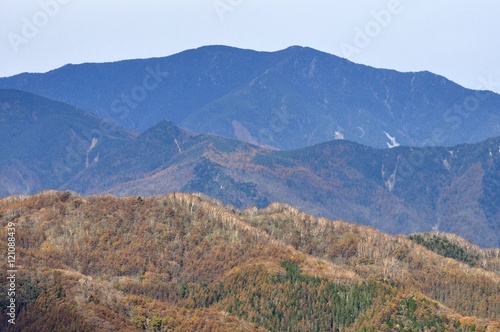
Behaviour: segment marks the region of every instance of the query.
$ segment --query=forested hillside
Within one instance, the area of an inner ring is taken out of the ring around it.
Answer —
[[[494,331],[500,329],[500,261],[498,249],[481,249],[459,240],[447,240],[466,251],[478,254],[470,262],[446,257],[429,245],[438,241],[425,235],[409,238],[384,234],[370,227],[313,217],[287,205],[274,203],[264,209],[251,208],[239,210],[202,195],[174,193],[167,196],[118,198],[107,195],[83,197],[73,193],[51,191],[32,196],[16,196],[0,199],[1,250],[7,251],[7,225],[12,222],[16,228],[17,280],[17,317],[15,329],[6,322],[6,314],[2,311],[0,327],[8,331],[336,331]],[[5,289],[6,277],[2,271],[0,288]],[[2,309],[6,308],[6,295],[2,295]]]

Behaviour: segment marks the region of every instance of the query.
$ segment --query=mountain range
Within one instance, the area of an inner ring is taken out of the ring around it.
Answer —
[[[335,140],[295,150],[279,151],[211,134],[197,134],[180,128],[165,120],[140,134],[109,123],[74,107],[25,92],[13,90],[0,90],[0,147],[3,152],[0,158],[0,196],[19,194],[32,194],[44,189],[72,190],[83,194],[110,193],[122,196],[150,196],[176,191],[205,193],[237,208],[255,206],[262,208],[273,202],[285,202],[314,215],[363,223],[394,234],[431,231],[435,229],[460,235],[482,246],[499,247],[500,203],[500,138],[491,138],[476,144],[463,144],[452,147],[402,147],[379,149],[344,140]]]
[[[161,58],[122,61],[113,63],[69,65],[43,74],[27,73],[0,79],[0,88],[22,90],[75,106],[121,126],[142,133],[163,120],[169,120],[179,126],[195,132],[215,134],[274,149],[296,149],[336,139],[344,139],[379,148],[404,146],[452,146],[464,143],[475,143],[500,135],[500,96],[491,92],[466,89],[440,76],[427,72],[402,73],[355,64],[344,59],[308,48],[294,46],[278,52],[259,52],[222,46],[208,46]]]
[[[10,290],[0,295],[0,331],[332,331],[500,331],[500,96],[492,92],[466,89],[440,76],[428,72],[406,73],[368,67],[308,48],[293,47],[277,52],[259,52],[220,46],[208,46],[162,58],[122,61],[113,63],[70,65],[45,73],[18,75],[0,79],[0,250],[8,253],[9,270],[0,270],[0,288]]]

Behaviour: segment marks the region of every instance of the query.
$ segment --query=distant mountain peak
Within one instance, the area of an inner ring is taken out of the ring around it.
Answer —
[[[122,61],[113,63],[72,65],[43,74],[26,74],[0,79],[0,88],[13,88],[31,92],[75,106],[133,130],[144,132],[162,120],[167,119],[194,132],[213,133],[229,138],[248,137],[248,142],[276,149],[294,149],[327,141],[339,137],[366,145],[382,148],[395,145],[385,133],[389,133],[398,144],[410,146],[450,146],[467,142],[477,142],[500,134],[499,119],[500,96],[493,93],[482,93],[464,88],[428,71],[407,73],[375,68],[354,63],[342,58],[307,47],[293,46],[274,52],[261,52],[220,45],[212,45],[184,51],[168,57]],[[150,81],[151,69],[166,73],[159,83],[148,89],[143,85]],[[131,102],[117,110],[116,106],[124,97]]]
[[[193,133],[183,129],[177,126],[172,122],[168,120],[163,120],[142,134],[141,136],[162,138],[167,137],[187,136],[191,137],[197,135]]]

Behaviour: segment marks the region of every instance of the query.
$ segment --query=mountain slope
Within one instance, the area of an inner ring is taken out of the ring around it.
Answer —
[[[134,154],[120,152],[79,174],[75,181],[69,182],[66,188],[88,194],[104,191],[120,195],[150,196],[172,191],[203,192],[240,208],[254,205],[262,208],[274,201],[286,202],[316,215],[353,221],[369,225],[394,234],[401,233],[428,232],[435,228],[447,232],[455,233],[483,246],[500,246],[498,194],[500,190],[497,171],[500,163],[500,138],[492,139],[472,145],[462,145],[450,148],[414,148],[376,149],[345,141],[333,141],[298,150],[280,152],[272,151],[210,135],[193,135],[186,141],[181,133],[176,139],[182,143],[177,147],[170,136],[171,153],[162,158],[161,149],[153,146],[154,154],[143,153],[140,149]],[[143,163],[156,158],[169,159],[154,169]],[[161,142],[168,140],[163,133],[150,141]],[[131,172],[131,165],[140,165],[143,171]],[[144,134],[149,136],[162,132],[154,128]],[[119,166],[115,167],[120,160],[128,160]],[[116,178],[124,173],[130,178]],[[89,185],[93,181],[100,185],[95,187]]]
[[[111,126],[95,116],[77,109],[75,107],[28,93],[14,90],[0,90],[0,196],[23,193],[28,194],[44,189],[58,188],[82,170],[98,162],[100,157],[120,142],[131,140],[135,134],[129,131],[115,126]]]
[[[499,138],[490,139],[480,143],[450,147],[376,149],[343,140],[333,141],[293,151],[275,151],[209,134],[195,134],[179,128],[169,121],[163,121],[137,137],[132,133],[118,127],[110,127],[94,116],[77,110],[70,106],[18,91],[4,90],[2,104],[0,178],[0,195],[35,193],[44,188],[68,189],[85,194],[108,192],[122,196],[145,196],[163,194],[175,191],[202,192],[239,208],[251,206],[264,207],[275,201],[291,204],[315,215],[347,220],[369,225],[394,234],[401,233],[427,232],[435,229],[460,235],[482,246],[500,247],[500,206],[498,200],[500,189],[499,173],[500,161]]]
[[[243,179],[237,181],[225,174],[222,166],[211,160],[213,154],[226,154],[234,158],[241,152],[252,153],[259,148],[238,141],[226,139],[218,136],[203,134],[194,134],[181,129],[166,121],[162,121],[132,141],[124,144],[107,155],[102,157],[100,162],[86,169],[65,184],[65,188],[88,194],[109,191],[122,195],[141,195],[145,196],[177,191],[182,188],[187,191],[213,194],[227,203],[240,207],[251,205],[265,206],[270,202],[258,194],[255,188],[255,184]]]
[[[25,74],[1,79],[0,87],[14,87],[78,106],[95,113],[100,117],[114,120],[125,127],[145,131],[160,121],[166,119],[179,123],[188,115],[212,100],[223,96],[237,87],[244,84],[262,71],[266,64],[263,54],[224,47],[214,47],[188,51],[168,57],[139,60],[129,60],[112,63],[96,64],[68,65],[44,74]]]
[[[295,201],[291,203],[319,215],[333,217],[330,212],[335,210],[335,217],[367,224],[392,233],[402,233],[428,231],[434,228],[461,235],[477,243],[499,246],[500,239],[497,196],[500,191],[497,172],[500,161],[500,139],[496,138],[472,145],[461,145],[449,148],[426,148],[420,149],[403,147],[387,150],[372,149],[348,142],[330,142],[299,150],[258,155],[253,160],[258,164],[263,165],[278,177],[286,169],[286,178],[281,177],[286,183],[287,193],[298,197],[302,202]],[[275,201],[276,197],[270,195],[270,200]],[[269,190],[277,190],[271,184]]]
[[[144,131],[165,118],[194,132],[213,133],[259,145],[282,149],[293,149],[341,138],[380,148],[397,145],[418,146],[452,145],[478,142],[500,134],[500,96],[489,92],[468,90],[429,72],[407,73],[378,69],[352,63],[344,59],[308,48],[292,47],[282,51],[269,53],[244,50],[221,46],[208,46],[163,58],[123,61],[114,63],[71,65],[43,74],[23,74],[0,79],[0,87],[20,89],[74,105],[134,130]]]
[[[17,295],[16,327],[57,330],[192,331],[219,330],[268,331],[336,331],[378,331],[399,328],[409,330],[424,328],[451,331],[495,330],[500,324],[498,253],[484,250],[486,271],[440,256],[405,238],[389,236],[370,228],[342,222],[315,218],[283,204],[273,204],[264,210],[250,209],[236,213],[223,207],[221,203],[199,195],[175,194],[144,199],[103,196],[83,197],[67,192],[47,192],[31,197],[12,197],[0,199],[0,224],[14,223],[19,241],[16,248],[19,258],[16,262],[20,277]],[[2,227],[1,248],[6,251],[6,227]],[[0,326],[7,327],[4,304]],[[7,278],[0,278],[2,286]]]

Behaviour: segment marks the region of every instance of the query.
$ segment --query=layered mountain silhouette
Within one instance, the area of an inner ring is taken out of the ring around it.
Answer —
[[[197,134],[178,127],[169,121],[162,121],[141,134],[120,128],[73,107],[28,93],[12,90],[1,90],[0,95],[1,156],[0,163],[0,196],[16,194],[32,194],[44,189],[69,189],[84,194],[111,193],[123,196],[145,196],[163,194],[174,191],[202,192],[238,208],[253,206],[262,208],[273,202],[288,203],[314,215],[347,220],[373,226],[391,233],[414,233],[435,229],[458,234],[482,246],[499,246],[500,205],[498,193],[500,189],[500,138],[491,138],[475,144],[463,144],[451,147],[396,147],[392,149],[379,149],[344,140],[335,140],[296,150],[278,151],[211,134]]]
[[[405,73],[368,67],[350,62],[344,59],[308,48],[293,47],[277,52],[259,52],[222,46],[208,46],[161,58],[122,61],[113,63],[70,65],[42,74],[23,74],[0,79],[0,88],[19,89],[73,105],[132,130],[143,132],[162,120],[169,120],[180,126],[196,132],[212,133],[276,149],[296,149],[336,139],[344,139],[379,148],[404,146],[451,146],[464,143],[476,143],[500,134],[500,96],[491,92],[466,89],[440,76],[427,72]]]
[[[0,330],[45,331],[291,331],[496,331],[500,329],[499,271],[500,223],[500,96],[491,92],[470,90],[429,72],[405,73],[368,67],[308,48],[293,47],[277,52],[259,52],[220,46],[208,46],[162,58],[67,66],[42,74],[22,74],[0,80],[0,242],[13,270],[0,279],[0,288],[7,289],[15,283],[15,309],[6,294],[0,298]],[[15,327],[7,320],[15,314]]]

